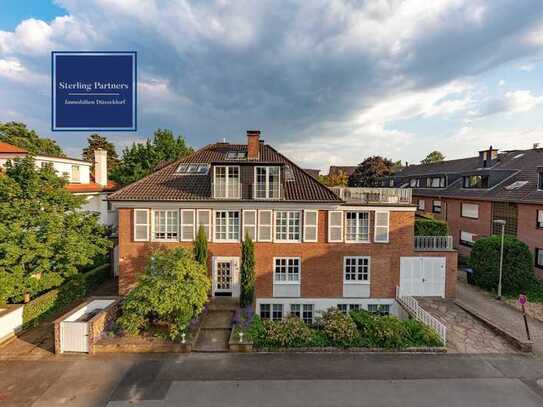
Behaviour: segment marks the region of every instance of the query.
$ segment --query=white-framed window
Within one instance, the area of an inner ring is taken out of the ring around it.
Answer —
[[[341,242],[343,239],[343,211],[328,211],[328,242]]]
[[[414,179],[410,179],[409,184],[410,187],[413,188],[418,188],[420,184],[420,179],[416,178],[412,178]]]
[[[353,311],[358,311],[361,309],[361,305],[359,304],[338,304],[337,306],[338,310],[344,313],[347,313]]]
[[[375,214],[374,237],[374,241],[380,243],[389,243],[389,211],[376,211]]]
[[[474,242],[475,242],[474,237],[475,239],[476,234],[471,233],[464,231],[460,231],[460,243],[467,246],[473,246]]]
[[[242,237],[244,240],[247,235],[255,242],[257,238],[257,210],[243,210],[243,233]]]
[[[543,268],[543,249],[539,248],[536,248],[535,251],[535,266],[539,268]]]
[[[275,211],[275,241],[300,241],[301,235],[301,211]]]
[[[543,210],[537,210],[537,217],[536,224],[537,228],[543,229]]]
[[[273,214],[272,210],[258,210],[258,241],[263,242],[272,242],[272,234],[273,224],[272,220],[273,218]]]
[[[368,304],[368,312],[382,316],[388,316],[390,313],[390,304]]]
[[[255,199],[276,199],[280,198],[280,166],[256,166],[254,176],[254,193]]]
[[[312,324],[313,322],[314,309],[314,305],[312,304],[303,304],[302,320],[307,324]]]
[[[178,233],[179,227],[179,212],[175,209],[156,209],[152,210],[153,215],[152,240],[161,241],[177,241],[179,237]]]
[[[283,304],[272,304],[272,314],[271,316],[273,321],[279,321],[283,319]]]
[[[193,241],[195,237],[195,211],[192,209],[181,209],[181,241]]]
[[[71,182],[75,183],[79,183],[81,178],[80,173],[80,166],[78,165],[72,165],[72,168]]]
[[[442,207],[442,202],[439,200],[433,200],[432,212],[435,213],[441,213]]]
[[[290,316],[298,318],[301,318],[302,315],[301,310],[302,309],[301,304],[290,304]]]
[[[149,241],[149,209],[134,209],[134,241]]]
[[[427,178],[427,187],[430,188],[444,188],[445,186],[445,177],[429,177],[431,178]]]
[[[304,242],[317,242],[318,238],[318,210],[304,210]]]
[[[423,199],[419,199],[418,202],[418,210],[423,211],[425,210],[425,200]]]
[[[370,279],[370,257],[362,256],[345,256],[344,259],[344,284],[365,284],[369,283]]]
[[[260,318],[263,320],[267,320],[271,319],[271,305],[269,304],[260,304]]]
[[[463,203],[461,205],[461,216],[463,217],[477,219],[479,218],[479,205],[477,204]]]
[[[219,210],[215,212],[215,228],[214,241],[240,241],[240,211],[224,210]]]
[[[197,225],[198,227],[196,231],[196,234],[201,225],[204,229],[204,231],[208,240],[212,240],[212,232],[211,234],[212,228],[211,229],[212,221],[212,214],[211,216],[212,211],[208,209],[198,209],[197,212]]]
[[[223,199],[230,198],[235,199],[239,199],[241,190],[240,183],[240,166],[215,166],[214,169],[214,185],[213,183],[214,198]]]
[[[345,238],[346,242],[369,242],[369,212],[359,212],[361,211],[354,212],[350,211],[345,213]]]
[[[274,259],[274,282],[279,283],[291,283],[298,284],[300,281],[300,275],[301,259],[298,257],[278,257]]]

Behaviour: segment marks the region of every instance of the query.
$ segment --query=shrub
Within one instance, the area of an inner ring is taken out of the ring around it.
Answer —
[[[241,282],[240,305],[244,307],[251,305],[254,297],[255,273],[255,264],[254,243],[247,233],[242,244],[242,253],[241,276],[240,275]]]
[[[76,275],[59,288],[50,291],[36,298],[24,305],[23,314],[23,324],[24,328],[35,326],[46,317],[62,309],[76,300],[88,294],[90,290],[94,288],[106,280],[110,275],[110,264],[105,264],[90,271]]]
[[[431,329],[420,322],[414,319],[410,319],[402,322],[406,330],[409,346],[441,346],[443,345],[437,333]]]
[[[117,320],[126,333],[134,335],[149,327],[149,323],[156,319],[169,323],[170,339],[177,339],[186,328],[190,321],[202,311],[207,301],[207,296],[211,286],[206,267],[194,260],[190,252],[181,248],[171,249],[172,250],[159,249],[153,252],[147,265],[145,271],[138,284],[127,296],[122,307],[122,316]]]
[[[306,325],[303,321],[296,317],[291,317],[278,321],[266,320],[262,321],[259,316],[254,316],[247,333],[257,347],[295,347],[310,346],[313,335],[312,329]]]
[[[441,221],[432,219],[424,218],[416,218],[415,221],[415,236],[443,236],[448,235],[448,227],[446,222]]]
[[[332,343],[337,346],[347,347],[352,345],[356,341],[358,334],[356,325],[349,314],[344,313],[335,308],[331,308],[323,313],[319,321],[319,326],[323,333],[329,340]]]
[[[505,236],[504,243],[503,268],[502,279],[502,293],[506,295],[517,295],[521,292],[532,292],[541,287],[541,283],[537,281],[533,271],[533,258],[528,246],[524,243],[511,236]],[[469,262],[474,271],[474,280],[475,284],[482,288],[489,290],[496,290],[499,278],[499,267],[501,243],[501,236],[492,236],[478,239],[472,247],[471,256]]]

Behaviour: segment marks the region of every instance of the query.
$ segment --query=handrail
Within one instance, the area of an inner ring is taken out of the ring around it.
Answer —
[[[415,298],[411,296],[401,295],[399,287],[396,287],[396,301],[411,315],[416,319],[434,331],[440,338],[445,347],[447,343],[447,330],[446,326],[420,306]]]
[[[409,188],[384,188],[362,187],[331,187],[330,189],[338,195],[342,200],[349,202],[374,203],[406,204],[411,204],[412,200],[412,190]]]
[[[453,250],[453,236],[415,236],[414,243],[415,250],[422,251],[446,251]]]

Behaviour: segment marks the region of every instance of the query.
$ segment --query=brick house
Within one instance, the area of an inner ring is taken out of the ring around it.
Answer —
[[[212,280],[212,297],[225,296],[238,297],[240,293],[239,277],[241,240],[248,234],[255,241],[256,273],[256,311],[263,317],[279,318],[292,313],[311,321],[318,312],[335,305],[343,309],[363,308],[379,312],[399,313],[395,298],[397,285],[404,295],[432,295],[452,297],[455,293],[456,269],[456,253],[449,247],[441,247],[428,251],[417,251],[414,242],[414,221],[416,208],[409,199],[375,194],[356,195],[347,188],[340,190],[341,195],[352,194],[342,199],[272,147],[260,140],[260,131],[248,131],[246,144],[217,143],[206,146],[186,158],[170,164],[141,180],[125,187],[109,197],[119,216],[119,292],[124,295],[134,286],[148,259],[150,251],[157,246],[190,248],[198,228],[202,225],[208,237],[209,260],[208,267]]]
[[[502,219],[506,221],[505,233],[515,236],[528,245],[535,258],[534,271],[543,278],[543,149],[535,147],[531,149],[499,152],[491,147],[473,157],[423,165],[410,165],[393,177],[383,180],[383,185],[413,188],[413,200],[417,205],[419,214],[446,220],[454,240],[454,244],[460,255],[468,256],[474,241],[479,237],[501,233],[501,225],[494,224],[493,220]]]

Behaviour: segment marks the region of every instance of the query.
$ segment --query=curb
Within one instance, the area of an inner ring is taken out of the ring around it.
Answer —
[[[533,342],[526,339],[519,338],[516,334],[488,319],[473,308],[459,300],[455,300],[455,304],[490,328],[499,335],[501,336],[522,352],[529,353],[533,352]]]

